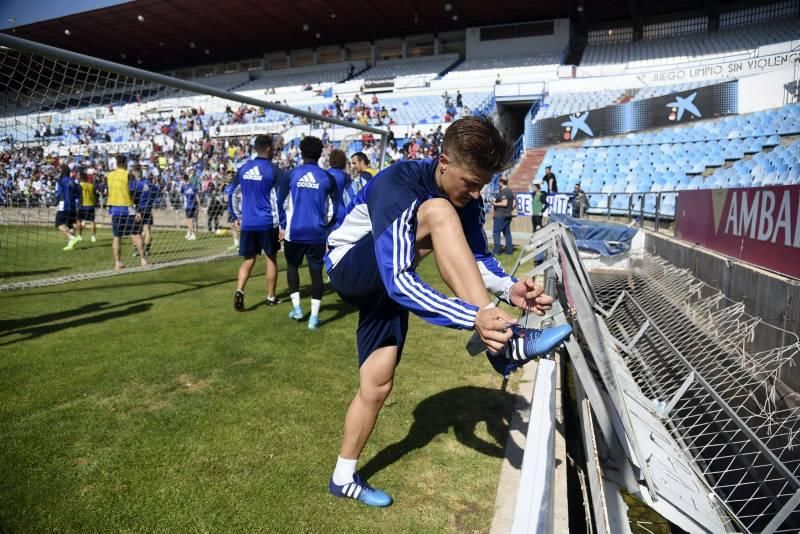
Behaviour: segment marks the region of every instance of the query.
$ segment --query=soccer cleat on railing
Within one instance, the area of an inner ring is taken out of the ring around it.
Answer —
[[[528,329],[518,325],[511,326],[513,335],[503,350],[497,353],[486,352],[489,362],[499,374],[506,376],[533,359],[546,355],[567,339],[572,332],[571,326],[567,324],[543,329]]]
[[[331,478],[329,485],[329,492],[336,497],[345,498],[351,498],[373,507],[385,507],[392,504],[392,497],[380,490],[369,486],[366,481],[363,481],[358,473],[354,473],[354,481],[343,485],[336,485]]]

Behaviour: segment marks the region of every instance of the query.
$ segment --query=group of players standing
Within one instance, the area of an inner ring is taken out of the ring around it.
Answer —
[[[306,259],[311,279],[311,302],[308,328],[315,329],[320,325],[319,314],[324,286],[322,272],[328,233],[345,218],[347,204],[376,172],[369,167],[369,160],[361,153],[353,154],[352,163],[358,175],[352,179],[345,170],[347,158],[341,150],[335,149],[329,154],[330,170],[324,170],[317,164],[323,152],[323,142],[315,136],[307,136],[299,143],[303,164],[289,171],[283,171],[273,163],[273,142],[271,136],[259,135],[254,140],[255,156],[239,168],[233,181],[228,187],[229,205],[235,231],[239,231],[239,254],[244,258],[238,273],[234,304],[235,311],[245,311],[244,290],[258,255],[265,254],[266,272],[267,305],[275,305],[280,302],[276,295],[277,276],[278,270],[276,258],[282,242],[286,261],[287,280],[292,306],[289,317],[300,322],[305,317],[301,303],[299,285],[299,268]]]
[[[138,165],[132,166],[130,176],[127,169],[127,157],[119,154],[116,158],[116,168],[107,174],[108,197],[107,204],[112,225],[114,265],[115,271],[119,272],[125,267],[121,260],[120,241],[122,237],[131,236],[135,249],[133,255],[138,256],[142,267],[149,266],[146,258],[150,255],[153,239],[152,229],[154,222],[153,209],[164,189],[147,178]],[[77,168],[73,170],[66,164],[60,167],[60,177],[56,184],[57,206],[55,226],[68,240],[63,250],[70,251],[83,239],[83,229],[91,222],[91,243],[96,242],[96,212],[97,198],[93,181],[93,169]],[[192,241],[196,239],[194,230],[199,204],[199,193],[186,175],[183,179],[181,190],[187,231],[184,239]]]

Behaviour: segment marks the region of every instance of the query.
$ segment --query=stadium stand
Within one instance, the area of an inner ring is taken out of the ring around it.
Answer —
[[[794,137],[800,133],[800,104],[792,104],[778,109],[699,122],[689,125],[635,133],[624,136],[591,139],[570,148],[549,148],[538,169],[551,165],[555,174],[564,180],[563,190],[571,191],[578,182],[589,194],[591,212],[607,213],[608,194],[670,191],[722,187],[749,187],[778,184],[796,184],[800,175],[800,142]],[[612,200],[611,213],[628,211],[628,198],[621,195]],[[663,207],[665,216],[674,214],[674,202]],[[536,174],[536,170],[528,169],[528,173]]]
[[[628,70],[644,70],[653,68],[680,64],[684,66],[710,64],[723,60],[742,59],[753,57],[756,50],[760,47],[782,43],[789,43],[800,38],[800,26],[796,17],[742,27],[726,29],[711,33],[696,33],[658,39],[644,39],[638,42],[595,45],[587,46],[582,57],[581,66],[585,75],[600,75],[609,67],[622,65]]]

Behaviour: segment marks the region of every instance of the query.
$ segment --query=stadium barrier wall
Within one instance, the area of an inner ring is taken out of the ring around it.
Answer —
[[[675,267],[686,269],[699,280],[722,291],[731,300],[743,302],[747,313],[760,318],[767,324],[778,328],[758,328],[751,342],[751,352],[759,352],[788,344],[783,331],[800,333],[800,281],[763,271],[747,263],[716,253],[710,249],[647,230],[644,234],[645,250],[666,260]],[[796,394],[800,394],[800,360],[782,367],[779,379]]]
[[[795,278],[800,278],[800,185],[684,191],[679,195],[676,213],[676,237],[743,261]]]

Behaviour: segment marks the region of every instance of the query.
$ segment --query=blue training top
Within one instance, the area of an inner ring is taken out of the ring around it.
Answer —
[[[330,271],[358,241],[372,234],[377,262],[381,278],[389,296],[398,303],[432,324],[460,329],[473,329],[478,307],[457,298],[448,298],[422,281],[414,270],[417,210],[422,203],[433,198],[447,198],[437,185],[435,175],[437,160],[397,162],[379,173],[364,186],[349,205],[343,222],[329,235],[328,242],[330,249],[325,258],[326,267]],[[509,290],[516,280],[507,274],[489,251],[487,238],[483,228],[485,220],[482,199],[472,201],[463,208],[456,208],[469,246],[475,258],[487,289],[507,301]]]
[[[345,192],[351,181],[351,176],[342,169],[335,168],[331,168],[327,170],[334,178],[336,182],[337,192],[337,200],[335,216],[336,224],[341,224],[346,214],[347,203],[345,201],[346,196]]]
[[[229,201],[228,208],[233,220],[241,219],[241,229],[246,231],[255,230],[264,230],[278,227],[280,222],[285,224],[278,209],[277,196],[277,188],[284,178],[284,173],[267,158],[256,157],[241,165],[229,187]],[[238,206],[233,203],[235,198],[241,200]]]
[[[284,237],[286,241],[294,243],[319,244],[326,243],[328,232],[335,222],[335,211],[339,197],[335,178],[315,163],[306,163],[293,170],[280,186],[278,194],[278,209],[281,214],[281,226],[285,231]]]

